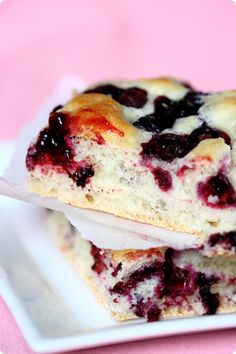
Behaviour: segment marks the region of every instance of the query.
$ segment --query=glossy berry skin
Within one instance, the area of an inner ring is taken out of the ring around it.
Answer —
[[[199,272],[197,279],[197,284],[199,287],[199,294],[201,298],[203,305],[204,306],[206,311],[205,314],[207,315],[211,315],[215,314],[220,304],[219,299],[219,294],[217,293],[211,293],[211,287],[217,280],[212,277],[213,276],[208,277],[203,273]]]
[[[58,105],[54,107],[51,112],[52,113],[56,112],[58,110],[63,108],[63,105]]]
[[[72,134],[71,127],[71,118],[68,113],[58,112],[55,111],[50,114],[48,127],[44,129],[40,132],[36,142],[28,148],[26,160],[26,166],[29,171],[31,171],[37,166],[47,166],[55,170],[59,173],[65,173],[75,182],[78,187],[84,187],[89,182],[91,177],[94,175],[94,168],[88,161],[84,160],[78,162],[74,160],[75,154],[75,150],[71,138]]]
[[[146,104],[147,100],[147,91],[137,87],[133,87],[125,89],[120,88],[114,85],[108,84],[109,85],[104,85],[96,87],[92,89],[85,91],[85,93],[99,93],[111,96],[112,98],[121,104],[128,107],[139,108],[141,108]]]
[[[154,101],[154,112],[140,118],[135,122],[134,121],[134,126],[138,128],[146,131],[155,133],[159,133],[166,129],[172,128],[174,124],[177,119],[193,115],[196,115],[199,109],[202,105],[204,103],[204,99],[206,95],[200,92],[190,91],[182,98],[178,101],[171,100],[165,96],[158,96]]]
[[[236,231],[229,231],[231,232],[219,233],[218,233],[211,235],[208,241],[208,243],[210,246],[211,247],[215,247],[216,245],[220,245],[224,247],[226,249],[231,250],[233,247],[234,252],[236,252]]]
[[[94,262],[92,266],[92,270],[96,272],[97,274],[101,274],[103,271],[107,269],[107,267],[104,261],[104,256],[101,249],[97,247],[93,244],[91,244],[91,255],[93,256]]]
[[[198,194],[205,204],[211,207],[217,208],[221,208],[236,207],[236,194],[233,187],[228,179],[223,173],[219,172],[216,176],[212,176],[208,178],[205,182],[198,183]]]
[[[177,294],[182,295],[180,294],[185,294],[185,295],[193,293],[195,289],[195,286],[193,282],[194,278],[190,271],[183,269],[179,267],[174,264],[175,252],[172,248],[167,248],[165,255],[165,261],[163,269],[164,270],[163,289],[163,295],[173,294],[176,296]]]
[[[178,158],[181,158],[185,156],[201,142],[202,140],[218,138],[220,137],[224,139],[226,144],[231,145],[231,139],[226,133],[216,129],[211,128],[207,125],[203,125],[196,129],[189,135],[185,134],[179,135],[171,133],[154,134],[150,140],[146,143],[141,144],[142,148],[141,155],[143,159],[152,158],[156,158],[167,162],[171,162]]]
[[[159,159],[163,161],[171,162],[177,158],[184,157],[189,151],[189,143],[187,135],[178,135],[170,133],[160,134],[153,135],[151,139],[146,143],[141,144],[142,146],[141,157],[144,159],[151,158],[155,158]]]
[[[26,161],[27,166],[28,170],[32,170],[36,164],[41,164],[56,165],[66,169],[70,162],[73,158],[75,153],[69,138],[70,134],[70,130],[67,123],[68,119],[68,114],[54,112],[50,114],[48,127],[44,129],[40,132],[38,137],[36,143],[29,148]]]

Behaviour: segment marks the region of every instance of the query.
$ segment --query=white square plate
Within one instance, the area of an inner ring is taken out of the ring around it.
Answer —
[[[85,285],[59,252],[54,248],[44,222],[44,210],[35,206],[5,197],[0,197],[0,293],[9,307],[30,347],[36,352],[43,353],[60,352],[68,350],[87,348],[133,340],[138,340],[180,334],[210,330],[231,328],[236,326],[236,314],[195,317],[180,319],[167,320],[154,323],[146,323],[142,320],[130,321],[123,323],[117,323],[110,316],[97,302]],[[0,169],[4,169],[12,150],[12,144],[0,144],[1,164]]]

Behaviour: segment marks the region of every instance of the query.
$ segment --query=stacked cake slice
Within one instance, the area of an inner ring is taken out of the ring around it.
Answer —
[[[50,115],[48,123],[28,149],[26,164],[29,171],[28,185],[30,190],[44,196],[51,196],[73,206],[108,212],[129,219],[166,228],[170,230],[191,233],[196,239],[197,249],[177,250],[169,248],[167,242],[165,247],[146,250],[126,250],[122,251],[98,248],[80,235],[61,214],[53,213],[49,217],[59,245],[73,261],[81,273],[116,318],[121,320],[137,317],[146,317],[150,322],[166,316],[236,311],[236,191],[235,165],[236,107],[236,91],[208,94],[196,91],[186,84],[169,78],[154,79],[131,82],[117,82],[100,84],[75,97],[65,105],[56,107]]]
[[[48,217],[49,225],[58,247],[72,263],[104,306],[109,310],[115,319],[122,320],[144,317],[149,321],[154,321],[164,317],[209,314],[214,314],[218,312],[229,312],[236,311],[236,257],[218,256],[210,257],[204,256],[200,250],[187,250],[179,251],[169,248],[153,248],[146,250],[120,250],[102,249],[97,247],[89,241],[83,239],[78,231],[68,221],[63,214],[56,212],[49,212]]]

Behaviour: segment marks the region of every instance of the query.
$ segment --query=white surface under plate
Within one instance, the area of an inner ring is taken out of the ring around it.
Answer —
[[[115,322],[106,311],[97,302],[95,298],[85,285],[59,252],[54,248],[44,222],[44,211],[38,207],[5,197],[0,197],[0,293],[10,309],[30,347],[36,352],[43,353],[52,353],[75,349],[80,349],[128,341],[211,330],[231,328],[236,326],[236,314],[208,316],[168,320],[152,323],[147,323],[142,320],[130,321],[122,323]],[[1,169],[3,168],[4,160],[11,152],[11,145],[0,145]]]

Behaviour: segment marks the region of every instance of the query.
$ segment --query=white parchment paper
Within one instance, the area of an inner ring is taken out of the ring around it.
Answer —
[[[55,90],[38,112],[35,117],[25,128],[22,132],[17,141],[15,151],[9,166],[0,178],[0,193],[4,195],[33,203],[48,208],[63,212],[74,226],[81,232],[83,237],[93,242],[97,247],[116,249],[125,249],[129,248],[138,249],[145,249],[153,247],[166,246],[173,247],[177,249],[197,247],[197,240],[193,235],[176,232],[171,232],[159,227],[132,221],[111,215],[111,214],[77,208],[69,206],[55,199],[42,197],[27,191],[26,187],[27,171],[25,165],[25,158],[28,146],[42,128],[47,124],[49,113],[56,105],[65,103],[71,96],[73,89],[80,91],[86,87],[86,83],[77,78],[71,77],[64,77]]]

